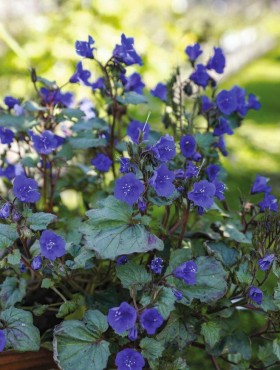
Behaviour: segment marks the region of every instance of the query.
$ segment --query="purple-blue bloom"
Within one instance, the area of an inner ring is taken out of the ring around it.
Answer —
[[[112,161],[108,156],[101,153],[98,153],[91,161],[92,165],[94,165],[96,169],[102,172],[108,172],[113,162]]]
[[[133,341],[137,340],[138,336],[138,330],[136,324],[134,327],[129,330],[128,338],[132,341]]]
[[[201,96],[201,108],[202,112],[206,112],[213,108],[214,106],[214,105],[211,101],[207,96]]]
[[[199,43],[195,43],[197,44],[191,45],[186,47],[185,52],[189,58],[190,61],[193,62],[201,55],[203,51],[202,52],[201,47]]]
[[[162,262],[163,264],[163,262],[162,258],[159,257],[155,257],[151,262],[151,263],[150,267],[152,271],[156,274],[161,274],[163,267]]]
[[[137,317],[137,313],[134,307],[133,307],[126,302],[122,302],[119,307],[117,307],[109,309],[108,317],[107,318],[109,325],[113,328],[116,333],[121,334],[130,329],[133,328],[136,322]]]
[[[52,261],[54,261],[56,258],[61,257],[66,254],[66,250],[65,248],[66,244],[64,239],[60,236],[50,230],[46,230],[42,232],[42,233],[39,241],[41,250],[41,254]]]
[[[138,208],[140,211],[141,212],[145,212],[147,208],[147,204],[145,200],[143,199],[139,199],[138,202]]]
[[[81,61],[77,63],[76,72],[70,77],[69,82],[72,83],[80,83],[83,85],[87,86],[91,86],[93,85],[89,82],[90,76],[91,78],[91,73],[89,70],[83,69],[83,66]]]
[[[14,222],[18,222],[21,218],[21,214],[14,208],[12,211],[12,219]]]
[[[216,100],[217,104],[218,107],[221,112],[226,115],[229,115],[234,112],[237,108],[237,101],[236,92],[233,90],[228,90],[230,91],[224,90],[222,90],[217,96]]]
[[[187,261],[175,268],[172,273],[176,278],[183,280],[186,284],[191,285],[197,284],[196,283],[196,276],[198,268],[196,263],[195,262],[191,260],[192,261]]]
[[[4,330],[0,330],[0,351],[1,353],[4,349],[6,345],[6,338]]]
[[[246,102],[246,91],[242,88],[238,86],[235,86],[230,90],[235,93],[237,102],[237,106],[236,111],[243,117],[247,114],[248,108]]]
[[[12,130],[4,128],[5,127],[0,127],[0,143],[5,144],[10,144],[12,143],[14,138],[14,134]]]
[[[161,162],[167,162],[175,157],[176,153],[176,151],[175,142],[173,137],[167,134],[165,136],[161,137],[157,143],[153,146],[152,150],[154,153],[156,158]]]
[[[220,117],[219,119],[219,123],[215,125],[213,133],[214,136],[220,136],[225,134],[232,135],[233,133],[233,131],[230,126],[228,122],[224,117]]]
[[[218,48],[214,47],[214,56],[210,58],[209,62],[208,60],[207,68],[215,70],[217,73],[221,74],[225,71],[224,70],[226,62],[225,57],[221,48]]]
[[[186,178],[190,178],[195,177],[197,176],[199,172],[199,168],[192,163],[194,162],[188,162],[185,173]]]
[[[182,152],[182,153],[186,158],[190,158],[195,152],[196,148],[196,143],[195,138],[191,135],[184,135],[186,136],[182,136],[180,140],[180,148]]]
[[[208,83],[209,79],[209,74],[208,76],[207,70],[205,66],[201,64],[197,64],[196,69],[189,77],[191,81],[193,81],[196,85],[201,86],[205,89]]]
[[[144,191],[144,186],[142,182],[138,179],[137,179],[136,175],[132,173],[127,173],[129,174],[126,174],[122,177],[116,180],[116,182],[114,192],[114,196],[118,199],[125,202],[130,205],[133,205],[140,197]]]
[[[215,164],[210,164],[206,169],[206,173],[209,180],[210,181],[212,182],[213,181],[216,179],[220,171],[220,166]]]
[[[134,38],[130,37],[127,38],[123,33],[121,36],[121,45],[116,45],[114,50],[113,53],[114,58],[120,62],[121,62],[128,66],[131,65],[136,64],[143,65],[142,60],[138,54],[136,52],[134,48]]]
[[[275,256],[274,254],[269,254],[271,255],[266,255],[264,258],[260,259],[259,259],[258,263],[260,267],[261,270],[265,271],[269,269],[274,260]]]
[[[175,179],[184,179],[185,177],[185,171],[181,169],[176,169],[178,170],[174,170]]]
[[[28,203],[33,203],[37,202],[40,198],[40,194],[38,191],[38,184],[34,179],[28,178],[24,175],[18,175],[20,176],[16,176],[13,185],[13,191],[15,195],[18,199],[19,201]]]
[[[175,187],[173,183],[175,176],[174,172],[170,171],[166,165],[162,164],[161,166],[156,169],[153,175],[149,180],[149,184],[152,185],[156,192],[158,196],[168,197],[169,196],[175,191]]]
[[[147,334],[151,335],[155,334],[156,330],[163,324],[164,320],[163,318],[156,308],[151,308],[149,309],[145,309],[141,315],[140,318],[140,323],[143,329],[146,330]]]
[[[44,87],[40,88],[40,93],[45,104],[52,104],[57,105],[59,104],[63,106],[68,108],[69,107],[73,104],[74,99],[74,95],[70,92],[63,93],[59,90],[49,90]]]
[[[119,257],[118,258],[116,262],[116,264],[117,266],[126,264],[128,261],[128,257],[125,255],[123,255]]]
[[[93,82],[91,86],[93,91],[100,89],[98,90],[104,90],[105,88],[105,79],[102,77],[98,78],[95,82]]]
[[[258,288],[254,286],[251,286],[249,291],[248,294],[249,298],[253,301],[260,305],[262,302],[263,296],[263,292]]]
[[[17,99],[11,96],[7,96],[4,98],[4,102],[8,107],[9,109],[13,109],[15,105],[20,105],[20,101]]]
[[[271,186],[270,188],[267,184],[269,180],[270,179],[260,175],[256,175],[255,181],[254,182],[251,188],[251,192],[252,196],[253,194],[262,193],[260,192],[269,193],[271,190]]]
[[[191,156],[190,160],[191,159],[196,162],[200,162],[202,160],[202,156],[201,153],[197,152],[196,152]]]
[[[192,191],[188,192],[188,199],[192,201],[193,201],[194,205],[208,209],[213,205],[214,201],[214,197],[216,192],[216,188],[214,184],[209,182],[206,180],[201,180],[201,181],[194,183]]]
[[[261,104],[257,98],[254,94],[249,94],[248,98],[247,107],[249,109],[259,110],[261,108]]]
[[[121,157],[120,158],[120,172],[123,173],[129,173],[130,169],[131,169],[131,165],[130,160],[129,158]]]
[[[149,124],[140,122],[136,120],[132,120],[129,124],[127,128],[127,134],[133,142],[137,144],[139,143],[140,133],[143,132],[143,140],[147,140],[149,135],[150,130],[150,126]]]
[[[220,201],[221,199],[221,201],[225,199],[224,193],[226,189],[227,189],[225,184],[216,180],[214,182],[215,188],[216,186],[215,197],[217,197]]]
[[[128,348],[126,348],[119,352],[118,351],[115,361],[115,365],[117,366],[117,370],[142,370],[145,365],[145,361],[142,355],[134,349]]]
[[[93,53],[93,51],[95,48],[91,46],[95,43],[94,42],[93,38],[89,35],[88,37],[88,41],[81,41],[77,40],[75,43],[75,46],[76,52],[79,56],[87,58],[92,59],[94,58]]]
[[[260,202],[258,204],[259,208],[260,206],[260,211],[263,212],[267,209],[268,210],[270,210],[276,212],[278,211],[278,207],[277,200],[272,194],[269,194],[265,193],[264,195],[264,199]]]
[[[228,154],[226,146],[225,140],[223,135],[221,135],[220,137],[219,135],[219,139],[218,142],[213,144],[213,147],[217,147],[224,156],[227,156]]]
[[[182,300],[183,299],[183,295],[182,292],[174,288],[172,290],[174,295],[178,301]]]
[[[133,91],[139,94],[143,94],[143,89],[145,86],[145,82],[144,84],[141,78],[141,75],[135,72],[136,73],[134,73],[125,79],[125,83],[124,85],[125,91]]]
[[[0,209],[0,219],[5,219],[9,217],[11,213],[11,204],[9,202],[5,202],[7,203],[4,203]]]
[[[163,101],[166,101],[167,97],[167,89],[166,85],[162,83],[158,83],[154,89],[150,90],[152,96],[156,97]]]
[[[36,270],[34,271],[41,269],[42,265],[42,258],[39,254],[38,256],[35,256],[32,261],[31,265],[33,270]]]
[[[60,146],[64,142],[64,138],[61,137],[48,130],[45,130],[41,135],[37,135],[30,131],[30,133],[33,143],[34,148],[37,152],[37,153],[46,155],[51,153]]]

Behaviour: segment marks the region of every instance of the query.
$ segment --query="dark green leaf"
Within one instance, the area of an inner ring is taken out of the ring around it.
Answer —
[[[137,290],[141,290],[145,285],[146,284],[151,282],[151,275],[148,273],[143,265],[139,265],[131,261],[123,265],[117,266],[116,270],[116,274],[117,276],[121,281],[123,287],[127,289],[133,288]]]
[[[0,250],[9,247],[18,237],[18,236],[15,225],[8,225],[0,224]]]
[[[135,93],[137,92],[130,91],[132,92],[128,92],[121,96],[118,96],[117,99],[118,102],[124,105],[130,104],[134,105],[143,104],[147,103],[147,98],[142,95]]]
[[[149,360],[155,360],[161,357],[163,350],[164,352],[164,347],[162,343],[154,339],[150,338],[143,338],[140,342],[140,348],[142,349],[142,353],[143,357]]]
[[[38,329],[33,325],[33,321],[32,314],[23,310],[12,307],[0,313],[0,318],[4,323],[4,331],[6,336],[7,342],[6,348],[11,348],[18,351],[38,351],[40,347],[40,334]]]
[[[16,302],[21,302],[26,292],[26,288],[27,284],[25,279],[18,279],[15,277],[7,277],[1,285],[0,294],[0,299],[1,305],[3,309],[13,306]]]
[[[223,236],[230,239],[240,243],[250,244],[251,242],[251,235],[240,232],[237,228],[233,223],[227,223],[226,225],[222,225],[221,224],[220,229],[223,233]]]
[[[90,132],[81,132],[83,133],[79,133],[76,137],[73,137],[69,138],[69,142],[75,150],[76,149],[84,149],[100,147],[108,145],[106,139],[97,137]]]
[[[101,338],[102,332],[106,331],[108,327],[106,317],[98,311],[88,311],[84,317],[83,321],[73,320],[64,321],[59,325],[55,327],[54,334],[54,359],[63,370],[88,370],[89,367],[95,370],[102,370],[107,368],[107,362],[110,354],[109,347],[109,343]]]
[[[239,252],[235,249],[227,246],[227,245],[222,242],[210,242],[206,244],[209,251],[214,252],[215,256],[216,257],[227,266],[233,266],[237,261],[239,256]]]
[[[29,223],[29,227],[35,231],[41,230],[45,230],[49,224],[55,221],[56,220],[56,216],[50,213],[38,212],[33,214],[27,218],[27,222]]]
[[[19,250],[18,249],[14,249],[10,254],[9,252],[7,259],[8,263],[15,266],[19,266],[21,258],[21,255]]]
[[[220,337],[221,328],[217,322],[209,321],[210,322],[203,323],[201,329],[201,333],[204,337],[207,344],[211,347],[212,347],[219,341]]]

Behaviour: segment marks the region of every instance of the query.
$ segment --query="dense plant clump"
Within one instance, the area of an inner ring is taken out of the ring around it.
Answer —
[[[0,303],[0,350],[36,351],[42,346],[53,350],[55,360],[63,370],[87,370],[196,369],[202,360],[215,369],[278,369],[280,361],[279,312],[280,302],[280,271],[278,253],[280,239],[280,219],[278,204],[266,177],[258,175],[247,195],[240,198],[240,209],[230,210],[226,200],[230,189],[225,186],[226,174],[220,163],[220,155],[228,155],[225,138],[239,127],[250,109],[260,110],[259,100],[237,85],[229,90],[219,90],[214,76],[223,73],[226,63],[223,51],[217,46],[208,59],[199,44],[188,46],[185,51],[189,62],[189,77],[177,67],[168,81],[158,83],[149,94],[143,95],[145,85],[139,72],[129,73],[129,66],[144,64],[134,46],[134,39],[123,35],[106,64],[96,58],[95,42],[90,35],[87,41],[76,41],[76,52],[82,59],[67,83],[85,85],[92,97],[76,102],[73,94],[31,71],[31,80],[35,87],[36,99],[28,101],[16,97],[6,96],[0,112],[1,175],[3,182],[0,209],[0,246],[1,268]],[[152,122],[153,112],[141,121],[142,104],[159,99],[164,126],[161,132],[155,130]],[[94,73],[83,66],[92,62]],[[73,207],[72,193],[79,199]]]

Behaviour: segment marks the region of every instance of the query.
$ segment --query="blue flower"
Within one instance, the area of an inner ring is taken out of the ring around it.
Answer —
[[[95,82],[93,82],[91,86],[93,91],[98,90],[96,89],[103,90],[105,89],[105,79],[102,77],[98,78]]]
[[[78,41],[78,39],[75,43],[75,46],[76,52],[79,56],[87,58],[92,59],[94,58],[93,54],[93,50],[96,48],[92,47],[93,43],[94,45],[94,41],[92,37],[90,36],[88,36],[88,41]]]
[[[66,250],[65,248],[66,244],[63,238],[52,231],[50,230],[46,230],[42,232],[39,242],[41,250],[41,254],[52,261],[54,261],[56,258],[61,257],[66,254]]]
[[[230,126],[228,122],[224,117],[220,117],[219,119],[219,123],[215,125],[214,129],[213,136],[220,136],[225,134],[232,135],[233,133],[233,131]]]
[[[140,212],[145,212],[147,208],[147,204],[145,200],[143,199],[139,199],[138,202],[138,208]]]
[[[172,290],[174,295],[178,301],[181,301],[183,299],[183,295],[182,292],[174,288]]]
[[[0,330],[0,351],[1,353],[4,349],[6,345],[6,339],[5,332],[4,330]]]
[[[225,66],[226,62],[225,57],[221,48],[218,48],[214,47],[214,56],[210,58],[210,59],[207,64],[207,68],[215,70],[217,73],[222,74],[224,71]]]
[[[193,62],[201,55],[203,51],[202,52],[201,47],[199,43],[197,43],[191,46],[187,46],[185,50],[185,52],[189,58],[190,61]]]
[[[109,325],[113,328],[116,333],[121,334],[130,329],[133,328],[136,322],[137,316],[137,312],[134,307],[133,307],[126,302],[122,302],[119,307],[117,307],[109,309],[108,317],[107,318]]]
[[[189,77],[191,81],[193,81],[196,85],[201,86],[205,89],[208,83],[209,79],[209,74],[208,76],[207,70],[205,66],[201,64],[197,64],[196,69]]]
[[[129,348],[126,348],[119,352],[118,351],[115,361],[115,365],[117,366],[117,370],[142,370],[145,365],[145,361],[143,357],[140,353],[133,349]]]
[[[0,219],[5,219],[9,217],[11,213],[11,204],[9,202],[5,202],[7,203],[4,203],[0,209]]]
[[[237,106],[236,111],[243,117],[247,114],[248,108],[246,102],[246,91],[242,88],[238,86],[235,86],[230,90],[235,93],[237,102]]]
[[[201,96],[201,108],[202,112],[206,112],[213,108],[214,106],[214,105],[211,101],[207,96]]]
[[[91,76],[91,72],[87,70],[83,69],[83,67],[82,62],[78,62],[76,69],[76,72],[70,77],[69,82],[72,83],[80,83],[83,85],[88,86],[92,86],[92,85],[89,81],[89,80]]]
[[[186,261],[173,270],[172,274],[177,278],[183,280],[186,284],[191,285],[197,284],[196,283],[196,276],[198,268],[196,263],[193,261]]]
[[[201,153],[197,152],[196,152],[189,158],[196,162],[200,162],[202,160],[202,156]]]
[[[13,109],[15,105],[20,105],[20,101],[17,99],[11,96],[7,96],[4,98],[4,102],[8,107],[9,109]]]
[[[139,143],[140,133],[143,132],[143,140],[147,140],[149,135],[150,129],[150,125],[146,123],[142,123],[136,120],[132,120],[129,124],[127,128],[127,134],[133,142],[137,144]]]
[[[150,185],[152,185],[156,192],[158,196],[168,197],[169,196],[175,191],[175,187],[173,183],[175,176],[173,172],[169,170],[165,164],[162,164],[159,168],[158,167],[149,181]]]
[[[163,264],[163,262],[162,258],[156,257],[151,261],[151,263],[150,267],[152,271],[156,274],[161,274],[163,267],[162,262]]]
[[[155,334],[156,330],[163,324],[164,320],[163,318],[156,308],[151,308],[149,309],[145,309],[141,315],[140,318],[140,323],[143,329],[146,330],[147,334],[151,335]]]
[[[121,45],[116,45],[114,50],[113,53],[114,58],[128,66],[131,65],[136,64],[143,65],[142,60],[138,54],[136,52],[134,48],[134,38],[129,37],[127,38],[123,33],[121,36]]]
[[[258,261],[258,265],[259,264],[261,270],[265,271],[269,269],[274,260],[275,256],[274,254],[269,254],[271,255],[268,255]]]
[[[32,261],[31,265],[33,270],[40,270],[42,266],[42,258],[39,254],[38,256],[35,256]]]
[[[228,154],[226,146],[225,140],[223,135],[221,135],[220,137],[219,135],[219,139],[218,142],[213,144],[213,147],[217,147],[224,156],[227,156]]]
[[[99,153],[98,155],[91,160],[91,162],[95,167],[98,170],[102,172],[108,172],[113,162],[112,161],[108,156],[101,153]]]
[[[5,144],[10,144],[12,143],[14,138],[14,134],[12,130],[4,128],[5,127],[0,127],[0,143]]]
[[[124,85],[125,91],[133,91],[139,94],[143,94],[143,89],[145,86],[145,85],[142,80],[140,74],[139,74],[135,72],[136,73],[134,73],[125,79],[125,83]]]
[[[176,154],[176,149],[174,139],[173,137],[167,134],[165,136],[161,137],[157,143],[153,146],[152,150],[154,153],[156,158],[161,162],[166,162],[172,159],[173,159]]]
[[[254,286],[251,286],[248,295],[250,299],[260,305],[262,302],[263,296],[263,292],[258,288]]]
[[[166,85],[162,83],[158,83],[154,89],[150,90],[152,96],[156,97],[163,101],[166,101],[167,97],[167,89]]]
[[[41,95],[45,103],[48,104],[60,105],[64,107],[69,107],[73,104],[74,96],[73,94],[69,92],[63,93],[59,90],[51,90],[47,89],[43,86],[40,90]]]
[[[195,177],[197,176],[199,172],[199,168],[192,163],[194,162],[188,162],[185,173],[186,178],[190,178]]]
[[[277,200],[272,194],[269,194],[265,193],[264,195],[264,199],[260,202],[258,204],[259,208],[260,206],[260,211],[263,212],[267,209],[272,211],[277,212],[278,211],[278,207]]]
[[[174,171],[175,179],[184,179],[185,177],[185,171],[181,169],[178,169]]]
[[[247,105],[248,110],[249,109],[258,110],[261,108],[261,104],[257,98],[254,94],[249,94]]]
[[[126,174],[122,177],[116,180],[116,182],[114,192],[114,196],[118,199],[125,202],[130,205],[133,205],[140,197],[144,191],[144,186],[141,181],[137,179],[136,175],[132,173],[127,173],[129,174]]]
[[[186,135],[180,138],[180,148],[182,152],[182,153],[186,158],[190,158],[195,152],[196,148],[196,143],[195,138],[191,135]]]
[[[271,186],[270,188],[267,184],[269,180],[270,179],[260,175],[256,175],[255,181],[254,182],[251,188],[251,192],[252,196],[253,194],[262,193],[260,192],[269,193],[271,190]]]
[[[14,208],[12,211],[12,219],[14,222],[18,222],[21,218],[21,214]]]
[[[189,192],[188,193],[188,199],[192,201],[193,201],[194,205],[197,206],[207,209],[211,208],[214,202],[214,198],[213,198],[216,192],[216,188],[214,184],[209,182],[206,180],[201,180],[201,181],[194,183],[193,190]]]
[[[118,258],[116,262],[116,264],[117,266],[126,264],[128,261],[128,257],[125,255],[123,255],[119,257]]]
[[[129,158],[121,157],[120,158],[120,172],[122,173],[126,173],[130,172],[131,167],[131,163]]]
[[[212,183],[214,183],[216,189],[215,193],[215,197],[217,197],[220,201],[221,199],[221,201],[225,199],[224,193],[226,189],[227,189],[225,184],[216,180]]]
[[[234,112],[237,108],[237,101],[236,94],[234,90],[226,91],[228,90],[222,90],[217,96],[216,100],[217,104],[218,107],[221,112],[226,115],[229,115]]]
[[[210,181],[212,182],[213,181],[216,179],[220,171],[220,166],[215,164],[210,164],[206,169],[206,173],[209,180]]]
[[[40,135],[33,134],[32,130],[30,133],[33,143],[35,149],[39,154],[43,154],[46,155],[51,153],[60,146],[64,142],[64,138],[61,137],[52,133],[51,131],[47,130]]]
[[[13,191],[15,195],[18,199],[19,201],[28,203],[33,203],[37,202],[40,198],[40,194],[38,191],[38,185],[36,181],[34,179],[28,178],[24,175],[18,175],[20,176],[16,176],[13,185]]]
[[[138,330],[136,324],[134,327],[129,330],[128,338],[132,341],[133,341],[137,340],[138,336]]]

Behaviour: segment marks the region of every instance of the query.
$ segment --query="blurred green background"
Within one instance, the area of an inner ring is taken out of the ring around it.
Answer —
[[[32,85],[29,81],[29,67],[35,67],[39,75],[55,81],[60,85],[64,84],[72,74],[79,59],[74,50],[74,44],[77,39],[85,40],[90,33],[96,41],[98,59],[103,60],[109,57],[122,32],[135,38],[136,49],[144,58],[144,67],[139,67],[148,88],[152,88],[158,81],[166,81],[175,65],[186,66],[185,46],[197,41],[204,43],[205,53],[209,55],[214,45],[220,45],[226,52],[229,63],[227,72],[221,81],[221,87],[228,88],[237,84],[256,94],[262,103],[262,111],[250,113],[244,124],[233,137],[227,137],[230,155],[222,161],[229,172],[228,185],[230,193],[229,203],[236,206],[239,194],[249,195],[250,186],[257,172],[270,177],[275,195],[280,196],[280,63],[280,0],[261,1],[237,0],[142,0],[138,2],[125,0],[0,0],[0,100],[7,94],[29,99],[34,94]],[[151,108],[151,124],[158,124],[159,116],[157,103],[151,100],[155,104]],[[80,88],[78,97],[88,92]],[[146,114],[146,107],[139,114]]]

